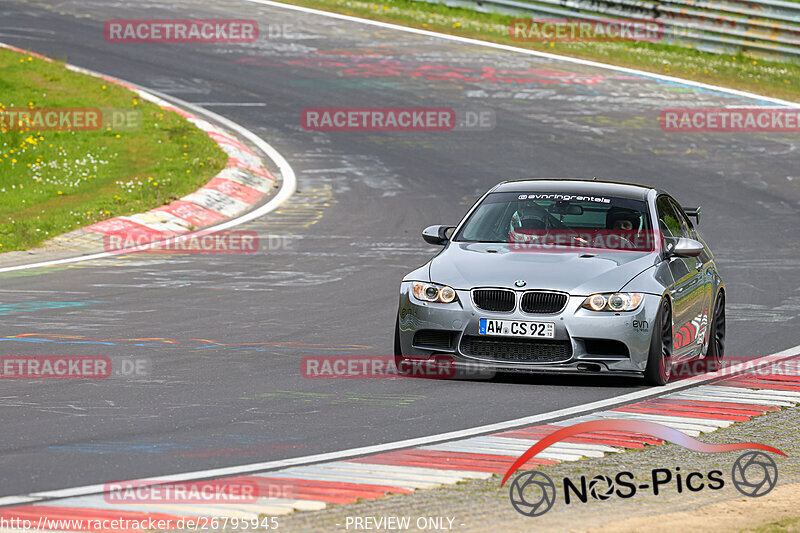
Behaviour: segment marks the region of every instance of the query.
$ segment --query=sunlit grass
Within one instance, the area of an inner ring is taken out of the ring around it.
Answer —
[[[145,211],[189,193],[208,181],[224,166],[227,156],[210,138],[183,118],[140,99],[131,91],[99,79],[66,70],[62,65],[0,48],[0,112],[13,108],[109,108],[139,111],[142,121],[132,129],[107,128],[91,131],[37,131],[0,128],[0,251],[26,249],[56,235],[111,217]]]

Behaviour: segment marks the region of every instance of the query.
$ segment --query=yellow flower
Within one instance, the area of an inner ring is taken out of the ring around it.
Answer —
[[[457,28],[461,27],[461,23],[459,22],[457,22],[452,25],[453,28]]]
[[[57,193],[58,195],[62,195],[63,194],[62,191],[58,191]]]

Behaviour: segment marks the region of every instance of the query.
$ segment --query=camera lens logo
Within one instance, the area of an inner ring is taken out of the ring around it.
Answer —
[[[588,483],[588,492],[594,499],[601,500],[607,500],[614,493],[615,487],[613,480],[609,476],[603,475],[597,475]]]
[[[778,474],[777,465],[771,457],[764,453],[756,451],[752,451],[743,454],[735,462],[732,469],[732,480],[736,489],[745,496],[754,497],[764,496],[772,490],[777,483]]]
[[[555,501],[555,486],[552,480],[546,475],[537,471],[529,471],[521,474],[515,478],[510,487],[509,495],[512,506],[521,514],[530,517],[540,516],[549,511]]]

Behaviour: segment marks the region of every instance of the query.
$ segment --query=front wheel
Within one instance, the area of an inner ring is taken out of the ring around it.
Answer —
[[[644,377],[647,384],[660,386],[666,384],[669,380],[671,375],[673,338],[671,308],[669,301],[665,298],[661,303],[654,326]]]

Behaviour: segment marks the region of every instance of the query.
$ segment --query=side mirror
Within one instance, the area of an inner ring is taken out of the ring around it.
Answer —
[[[669,255],[680,257],[697,257],[704,251],[704,247],[702,243],[696,240],[680,237],[672,248]]]
[[[697,224],[700,224],[701,206],[693,207],[682,207],[683,211],[687,216],[695,218]]]
[[[447,235],[448,230],[454,229],[454,226],[440,225],[433,225],[424,229],[422,233],[423,238],[427,243],[435,245],[444,245],[449,239]]]

